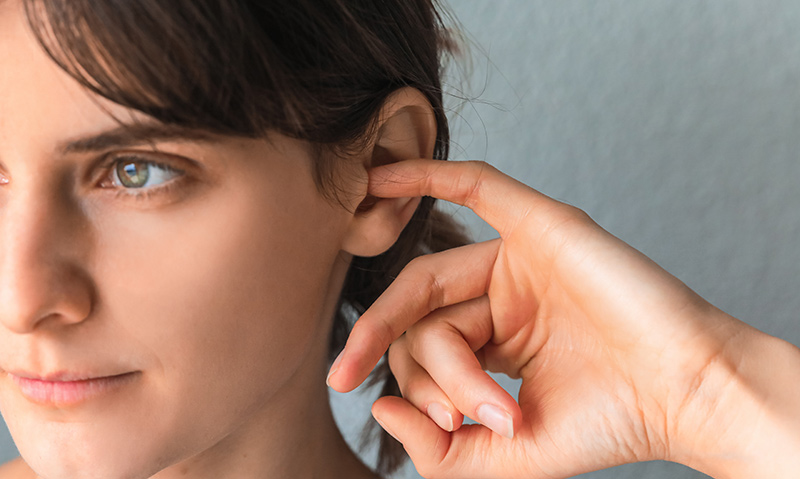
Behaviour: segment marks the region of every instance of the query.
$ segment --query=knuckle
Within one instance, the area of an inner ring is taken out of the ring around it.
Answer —
[[[476,204],[480,202],[484,182],[487,176],[497,170],[484,161],[470,161],[465,174],[457,179],[458,183],[458,190],[465,192],[461,202],[469,208],[473,208]]]
[[[556,214],[551,221],[550,225],[545,229],[545,233],[549,236],[556,238],[561,238],[564,242],[581,234],[589,229],[594,229],[597,225],[586,212],[574,206],[563,203],[557,206]]]
[[[402,277],[416,282],[417,277],[430,274],[429,270],[426,264],[427,260],[426,255],[421,255],[413,258],[408,262],[398,276],[398,279]]]
[[[425,322],[419,324],[414,329],[409,340],[408,348],[411,355],[417,358],[425,358],[427,351],[434,351],[440,349],[442,345],[452,340],[452,332],[441,323],[436,321]]]
[[[575,206],[571,205],[565,204],[565,208],[566,216],[572,219],[573,221],[583,223],[595,223],[587,212]]]
[[[425,401],[430,399],[432,381],[427,375],[416,375],[405,379],[405,387],[401,387],[401,390],[403,397],[419,408]]]
[[[465,411],[476,408],[478,404],[473,404],[471,399],[474,395],[474,391],[479,391],[483,388],[476,388],[477,383],[473,382],[469,371],[462,371],[459,375],[460,379],[455,381],[451,381],[449,385],[448,397],[451,397],[454,402],[458,406],[460,410]]]
[[[433,318],[434,314],[430,314],[418,322],[406,331],[407,340],[409,344],[418,342],[420,338],[424,338],[430,331],[438,326],[438,322]]]
[[[446,455],[449,448],[449,441],[441,435],[436,438],[436,442],[426,450],[428,457],[424,460],[414,462],[415,467],[420,476],[426,479],[444,479],[448,477],[443,474],[442,462]]]
[[[413,462],[419,474],[426,479],[453,479],[465,477],[462,470],[465,457],[460,457],[459,452],[452,447],[452,440],[449,435],[441,434],[436,437],[435,442],[429,446],[426,450],[427,455],[426,460]]]
[[[412,299],[411,303],[416,304],[424,305],[428,313],[442,306],[444,299],[444,290],[435,271],[432,270],[429,259],[425,256],[418,256],[411,260],[401,274],[408,283],[410,289],[409,293]]]
[[[431,272],[427,275],[425,283],[422,283],[426,286],[426,290],[422,293],[427,296],[428,302],[428,312],[434,311],[442,306],[445,301],[445,291],[437,275]]]
[[[471,160],[466,162],[469,166],[473,173],[474,174],[479,175],[485,172],[489,171],[496,170],[496,168],[487,162],[482,160]]]
[[[393,323],[388,318],[377,318],[372,321],[370,331],[371,338],[367,340],[372,344],[377,344],[382,345],[382,347],[388,348],[397,337]]]

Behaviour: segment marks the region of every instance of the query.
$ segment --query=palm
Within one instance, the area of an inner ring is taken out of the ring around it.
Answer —
[[[663,455],[666,417],[654,421],[651,412],[664,406],[653,402],[653,397],[663,397],[663,391],[639,391],[634,384],[657,385],[656,377],[670,361],[665,352],[672,350],[669,344],[682,326],[677,324],[654,325],[663,330],[661,335],[644,334],[641,320],[626,307],[614,312],[614,304],[592,305],[593,297],[610,297],[591,288],[591,271],[600,266],[585,259],[597,257],[577,249],[544,247],[537,252],[529,251],[530,243],[505,241],[499,247],[488,290],[495,324],[495,337],[479,352],[485,368],[523,379],[518,400],[525,420],[517,436],[519,447],[536,450],[520,456],[531,458],[530,470],[561,477],[624,463],[658,458]],[[670,297],[657,299],[683,306],[694,297],[688,289],[677,288]],[[576,296],[574,285],[562,284],[558,270],[570,271],[569,279],[584,286]],[[634,264],[616,264],[617,268],[635,269],[640,265]],[[647,322],[652,334],[654,322]]]

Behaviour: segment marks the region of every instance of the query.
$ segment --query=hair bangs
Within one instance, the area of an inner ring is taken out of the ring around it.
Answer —
[[[280,60],[266,42],[251,35],[256,29],[242,23],[252,17],[242,10],[241,2],[195,2],[188,0],[155,1],[31,0],[25,2],[26,13],[32,30],[45,51],[57,65],[87,89],[119,105],[139,111],[161,122],[228,135],[254,137],[262,136],[271,128],[300,137],[303,124],[293,88],[278,88],[290,82],[274,73],[281,71]]]

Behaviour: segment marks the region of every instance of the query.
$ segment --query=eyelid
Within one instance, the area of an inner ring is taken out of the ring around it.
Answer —
[[[189,180],[189,174],[186,168],[176,166],[176,157],[169,155],[174,161],[165,161],[161,159],[166,155],[160,154],[158,156],[138,151],[122,151],[108,154],[99,162],[100,178],[96,183],[100,188],[112,190],[117,197],[128,197],[134,199],[144,199],[167,193],[184,181]],[[156,186],[139,188],[128,188],[123,185],[115,184],[113,177],[118,163],[127,159],[147,164],[177,173],[176,177]],[[193,163],[190,160],[183,158],[183,163]]]

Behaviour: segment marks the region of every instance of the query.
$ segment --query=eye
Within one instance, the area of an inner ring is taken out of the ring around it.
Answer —
[[[173,179],[182,176],[183,172],[155,162],[132,156],[124,156],[116,159],[112,165],[111,174],[112,185],[130,189],[157,188]]]

